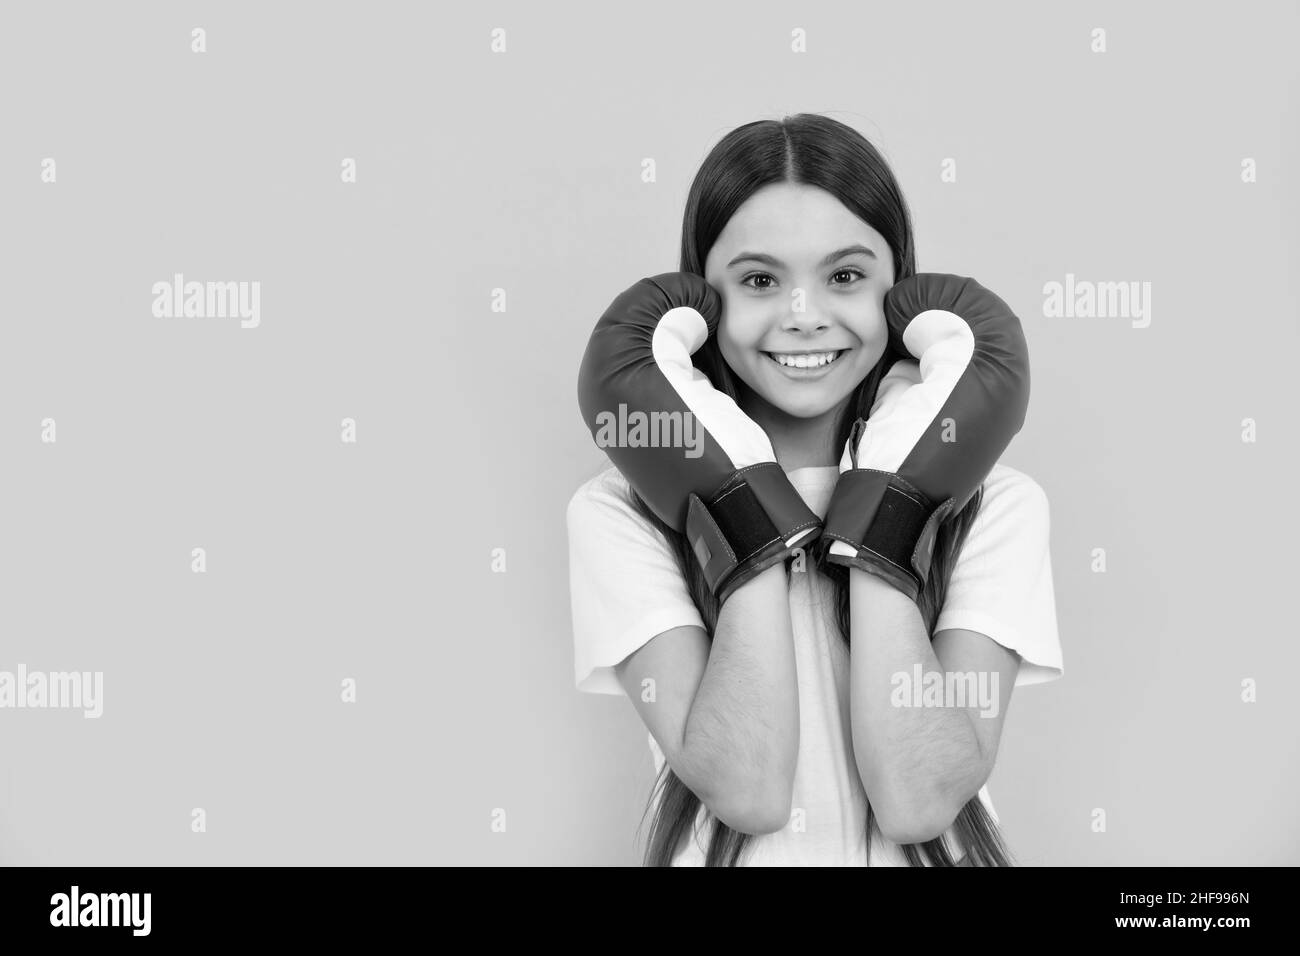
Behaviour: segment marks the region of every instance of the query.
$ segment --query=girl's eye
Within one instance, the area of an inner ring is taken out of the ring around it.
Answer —
[[[865,273],[856,268],[850,267],[846,267],[839,270],[832,275],[850,274],[855,276],[859,279],[865,279]],[[845,281],[845,283],[837,283],[840,284],[852,284]]]
[[[756,272],[745,276],[741,281],[741,285],[745,285],[750,288],[765,289],[772,286],[761,286],[747,285],[750,279],[767,279],[772,281],[773,277],[766,273]]]

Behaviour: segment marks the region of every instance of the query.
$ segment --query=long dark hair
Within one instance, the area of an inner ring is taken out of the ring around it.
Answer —
[[[731,132],[712,149],[694,179],[687,199],[682,228],[680,270],[703,276],[707,254],[734,213],[758,188],[787,181],[822,188],[884,237],[893,253],[896,282],[916,273],[910,213],[888,163],[861,134],[836,120],[813,114],[800,114],[783,119],[752,122]],[[683,840],[692,837],[701,801],[665,763],[651,795],[652,821],[644,857],[647,866],[670,866]],[[982,487],[961,510],[944,521],[938,530],[929,576],[917,603],[931,640],[953,568],[983,498]],[[962,865],[1008,866],[1012,861],[996,825],[977,795],[963,807],[953,825],[967,855]],[[662,522],[633,490],[632,504],[666,536],[711,638],[720,612],[684,536]],[[842,448],[857,417],[867,418],[882,376],[902,355],[890,349],[857,389],[836,427],[835,448]],[[713,818],[706,857],[707,866],[735,866],[751,837]],[[806,557],[832,582],[838,631],[847,645],[850,634],[849,570],[812,555]],[[737,379],[720,354],[715,335],[693,356],[696,367],[706,374],[715,388],[739,400]],[[926,843],[903,845],[902,850],[910,866],[947,866],[955,863],[942,836]],[[865,826],[868,860],[875,820],[869,801]]]

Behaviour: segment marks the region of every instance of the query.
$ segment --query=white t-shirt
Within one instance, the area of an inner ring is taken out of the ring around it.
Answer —
[[[704,626],[666,539],[631,505],[627,480],[612,466],[580,486],[567,507],[576,680],[579,691],[625,695],[613,667],[657,635],[678,626]],[[854,759],[850,726],[848,649],[835,629],[832,586],[809,559],[806,572],[791,574],[789,595],[799,688],[800,732],[791,821],[779,832],[751,837],[740,865],[867,866],[865,835],[867,802]],[[982,633],[1021,656],[1016,686],[1049,681],[1063,675],[1049,553],[1049,504],[1041,487],[1027,475],[999,463],[985,480],[983,501],[954,569],[936,629],[961,628]],[[838,466],[798,468],[787,475],[810,508],[823,518],[838,477]],[[711,818],[701,805],[694,840],[688,840],[674,860],[673,866],[703,865]],[[905,866],[900,847],[884,839],[875,829],[869,865]],[[965,851],[952,828],[945,836],[956,859]],[[665,758],[652,735],[648,738],[657,773]],[[985,786],[979,796],[993,816],[998,819]]]

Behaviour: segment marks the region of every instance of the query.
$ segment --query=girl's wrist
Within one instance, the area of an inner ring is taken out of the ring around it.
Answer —
[[[896,609],[900,611],[917,608],[915,602],[885,578],[856,566],[850,566],[850,589],[851,599],[854,594],[861,595],[873,609]]]

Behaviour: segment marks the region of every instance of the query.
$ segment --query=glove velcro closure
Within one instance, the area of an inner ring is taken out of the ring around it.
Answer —
[[[924,494],[897,474],[872,469],[854,469],[841,474],[831,501],[822,535],[822,546],[829,562],[855,567],[885,579],[915,602],[928,577],[936,533],[940,523],[952,510],[956,500],[949,499],[936,508]],[[830,552],[831,541],[841,541],[856,550],[853,557]]]
[[[690,495],[686,525],[687,538],[712,592],[723,602],[735,589],[761,571],[784,560],[798,547],[815,536],[820,520],[807,506],[776,462],[767,462],[737,470],[707,501],[694,494]]]

